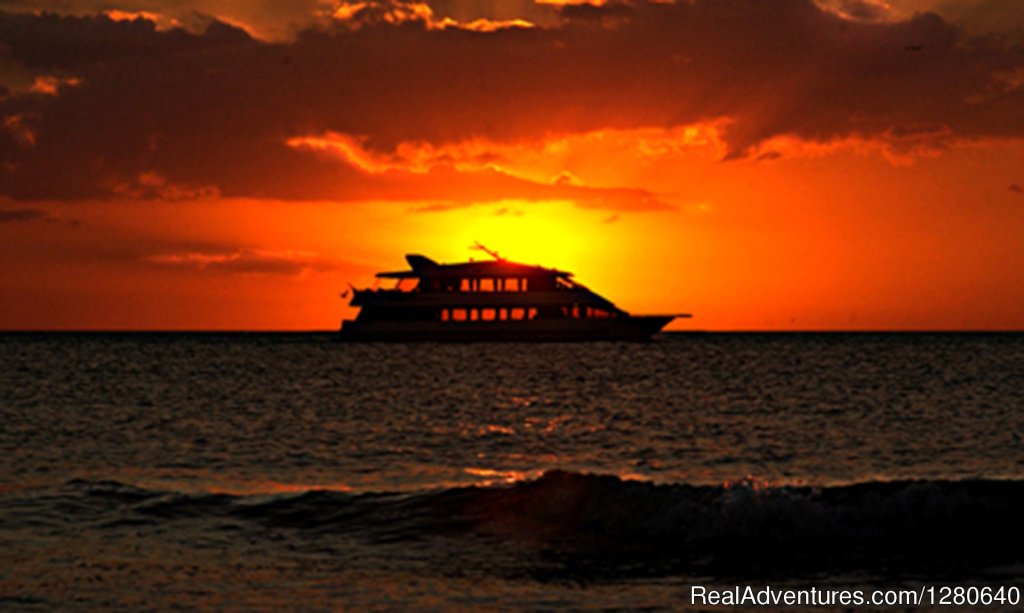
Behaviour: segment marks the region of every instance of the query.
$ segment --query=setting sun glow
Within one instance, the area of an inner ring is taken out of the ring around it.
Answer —
[[[71,10],[52,23],[33,11],[1,13],[0,44],[7,52],[0,64],[0,327],[15,329],[334,329],[352,311],[338,293],[374,284],[374,272],[401,268],[408,252],[451,263],[489,256],[469,248],[479,242],[512,261],[560,268],[629,311],[694,314],[671,325],[677,330],[884,329],[1017,329],[1024,326],[1024,173],[1021,59],[1011,35],[1019,14],[984,20],[932,0],[873,2],[870,17],[831,0],[626,3],[458,3],[332,2],[267,11],[226,2],[219,13],[198,12],[154,0],[142,10]],[[37,32],[69,43],[42,55],[28,41],[4,32]],[[75,47],[101,35],[110,45]]]

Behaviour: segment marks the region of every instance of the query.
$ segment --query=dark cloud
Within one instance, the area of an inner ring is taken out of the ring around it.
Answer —
[[[193,32],[201,32],[215,19],[242,25],[250,32],[265,39],[288,40],[299,30],[312,26],[323,18],[329,7],[328,3],[317,0],[128,0],[0,0],[0,10],[38,14],[42,12],[75,16],[89,16],[107,12],[120,20],[130,20],[135,16],[148,18],[162,29],[178,26]]]
[[[441,202],[435,202],[411,207],[408,211],[416,213],[442,213],[460,209],[464,209],[473,206],[469,203]]]
[[[958,25],[966,28],[971,31],[980,32],[1000,31],[1005,32],[1024,28],[1024,0],[943,0],[935,3],[935,9]]]
[[[0,223],[12,223],[34,221],[42,220],[43,221],[49,221],[53,218],[45,211],[37,209],[23,208],[18,209],[6,210],[0,210]]]
[[[74,219],[64,219],[56,217],[44,210],[32,208],[16,208],[7,210],[0,209],[0,224],[8,223],[40,222],[65,224],[73,227],[77,227],[81,225],[80,220]]]
[[[160,30],[149,20],[113,21],[107,18],[0,13],[0,46],[20,69],[77,81],[55,93],[9,92],[0,97],[0,194],[22,199],[105,197],[138,188],[146,177],[160,177],[159,193],[310,199],[380,199],[454,201],[568,197],[588,206],[662,208],[665,204],[641,190],[603,190],[529,182],[492,169],[461,171],[440,161],[426,173],[392,170],[374,175],[345,161],[286,145],[289,139],[331,132],[361,137],[369,151],[388,152],[409,141],[439,146],[472,140],[509,143],[535,142],[549,136],[610,128],[669,127],[725,118],[729,158],[756,156],[765,141],[782,136],[824,143],[850,138],[875,141],[902,152],[944,147],[963,139],[1024,137],[1024,51],[1019,40],[992,36],[971,38],[933,13],[898,22],[848,20],[807,0],[695,0],[691,2],[566,7],[557,27],[501,29],[488,33],[430,26],[422,20],[303,30],[292,42],[267,43],[217,20],[199,34],[180,29]]]
[[[1023,188],[1018,184],[1011,184],[1009,187],[1009,191],[1015,193],[1020,194],[1024,194],[1024,188]]]

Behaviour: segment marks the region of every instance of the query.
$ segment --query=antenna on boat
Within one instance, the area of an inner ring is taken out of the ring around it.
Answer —
[[[482,251],[494,258],[497,261],[501,262],[505,261],[505,258],[501,257],[498,252],[489,249],[478,241],[475,241],[473,246],[469,249]]]

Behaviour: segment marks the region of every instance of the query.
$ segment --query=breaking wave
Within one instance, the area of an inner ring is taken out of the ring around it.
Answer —
[[[356,494],[328,491],[276,496],[190,495],[142,490],[114,482],[71,481],[63,489],[61,508],[99,519],[98,510],[109,528],[174,521],[211,520],[221,525],[268,526],[326,539],[342,535],[374,542],[397,542],[437,538],[481,537],[582,559],[625,560],[676,569],[727,573],[858,570],[960,574],[1020,563],[1024,558],[1024,482],[995,480],[870,482],[830,487],[764,487],[749,483],[720,486],[661,484],[553,470],[535,480],[502,487],[466,487],[412,494]]]

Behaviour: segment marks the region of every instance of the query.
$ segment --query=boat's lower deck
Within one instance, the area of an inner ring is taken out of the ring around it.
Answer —
[[[422,342],[559,342],[609,340],[648,340],[672,320],[673,316],[653,315],[598,319],[583,319],[468,321],[431,322],[427,321],[344,321],[340,333],[343,340],[363,341]]]

